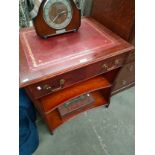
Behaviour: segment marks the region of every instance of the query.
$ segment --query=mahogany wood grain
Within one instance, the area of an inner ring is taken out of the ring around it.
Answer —
[[[45,21],[43,17],[43,7],[47,0],[43,0],[39,9],[38,15],[34,18],[33,23],[34,21],[34,26],[36,30],[36,33],[41,37],[46,38],[51,35],[56,35],[56,30],[48,26]],[[78,9],[73,1],[74,0],[70,0],[70,2],[73,8],[72,7],[73,12],[72,19],[69,25],[65,28],[67,32],[68,31],[78,30],[81,24],[81,13],[79,9]]]
[[[93,0],[91,15],[91,17],[92,17],[111,30],[126,40],[134,45],[135,43],[135,0]],[[124,90],[124,89],[134,85],[134,81],[133,81],[128,78],[128,76],[132,79],[134,79],[134,74],[131,73],[129,76],[129,74],[125,74],[126,76],[125,78],[123,74],[119,74],[123,76],[124,77],[118,76],[116,80],[119,84],[119,87],[117,84],[116,87],[112,90],[114,91],[113,94],[117,92],[120,92],[120,90]],[[135,61],[134,54],[134,52],[132,52],[131,56],[130,54],[126,62],[126,64]],[[120,86],[121,85],[122,81],[122,77],[125,81],[127,81],[125,85]],[[118,91],[117,89],[118,87]]]
[[[127,87],[129,87],[134,84],[135,78],[135,62],[131,62],[131,63],[126,64],[120,71],[115,82],[113,90],[113,94],[117,92],[119,92],[119,90],[123,90]]]
[[[134,18],[135,12],[135,0],[93,0],[91,17],[92,16],[95,19],[114,32],[126,40],[132,42],[134,35],[134,24],[135,16]]]
[[[135,61],[135,50],[132,50],[129,54],[126,61],[125,60],[125,64],[130,63]]]
[[[33,28],[27,29],[22,29],[20,33],[20,87],[24,87],[41,82],[54,77],[73,70],[81,68],[105,59],[125,53],[127,53],[134,48],[132,46],[100,24],[96,21],[91,18],[83,18],[81,27],[77,33],[71,33],[53,37],[45,40],[38,38]],[[38,61],[41,59],[37,59],[35,64],[35,58],[39,55],[45,62],[44,57],[46,54],[46,60],[48,52],[52,54],[53,59],[46,65],[42,67],[42,63]],[[105,45],[104,41],[110,39],[113,43],[109,45]],[[96,35],[100,38],[94,40],[94,36],[87,38],[88,34],[91,35],[91,34]],[[52,51],[52,47],[53,48],[61,49],[60,46],[63,49],[58,52]],[[90,52],[87,52],[83,49],[90,50]],[[79,47],[83,52],[77,50]],[[68,55],[71,59],[66,59]],[[65,61],[60,59],[65,57]],[[64,41],[65,39],[65,47],[64,49]],[[70,49],[65,51],[65,48]],[[30,55],[25,55],[26,52]],[[99,49],[98,45],[101,46]],[[38,49],[39,45],[41,47]]]
[[[42,105],[40,105],[40,101],[33,98],[32,94],[31,94],[27,88],[25,88],[27,94],[30,98],[34,105],[36,109],[46,124],[48,128],[51,133],[52,134],[53,134],[52,130],[50,128],[48,121],[44,112],[42,109],[43,109]]]
[[[78,84],[73,85],[73,86],[66,89],[64,89],[52,94],[41,98],[40,100],[40,104],[42,104],[45,112],[48,113],[49,113],[62,104],[72,99],[82,95],[83,94],[91,92],[96,90],[105,88],[110,87],[111,87],[111,84],[102,76],[97,76],[97,77],[89,79],[89,80],[82,82]]]
[[[64,119],[62,119],[57,109],[56,109],[47,115],[46,116],[46,117],[48,121],[48,125],[50,129],[50,131],[54,131],[54,130],[65,122],[73,118],[79,114],[85,111],[87,111],[93,108],[95,108],[105,105],[105,107],[108,103],[108,102],[104,97],[101,91],[96,91],[91,93],[95,100],[95,103],[91,106],[86,107],[81,110],[77,111],[73,114],[71,114],[67,117]],[[107,88],[106,91],[107,92],[109,91],[110,93],[110,88]]]
[[[74,84],[71,88],[67,88],[63,90],[59,91],[45,97],[43,97],[40,99],[35,100],[29,90],[27,89],[29,95],[36,107],[40,112],[40,113],[47,125],[51,133],[53,133],[54,129],[61,125],[69,119],[74,117],[78,114],[82,112],[102,105],[109,106],[110,102],[111,90],[111,83],[113,83],[114,80],[119,70],[119,68],[114,70],[113,70],[106,73],[100,76],[96,77],[92,79],[86,80],[88,81],[81,82],[81,85],[77,84],[75,87]],[[68,99],[72,99],[72,96],[77,96],[76,94],[80,94],[84,91],[86,93],[90,91],[90,90],[90,87],[92,92],[90,93],[96,94],[95,97],[95,101],[96,99],[95,105],[86,107],[79,110],[80,111],[75,112],[68,117],[68,118],[64,120],[60,119],[61,118],[60,115],[57,110],[58,104],[60,105],[64,103]],[[96,91],[92,91],[96,88],[100,89]],[[45,108],[46,110],[48,107],[49,111],[47,110],[49,112],[45,112]],[[61,99],[62,97],[64,97],[62,102]],[[112,82],[110,83],[109,83],[109,81]],[[95,83],[95,85],[92,84]],[[74,89],[74,93],[73,90],[72,89]],[[89,89],[85,89],[88,88],[89,88]],[[82,84],[82,88],[81,86]]]
[[[116,95],[116,94],[121,92],[125,90],[135,86],[135,81],[131,82],[133,83],[128,83],[127,85],[120,87],[117,89],[112,90],[111,95],[111,96]]]
[[[119,92],[131,87],[135,85],[135,52],[134,50],[130,52],[125,62],[125,64],[120,71],[120,72],[117,77],[113,86],[112,93],[113,94],[119,93]]]
[[[120,55],[95,63],[94,63],[85,67],[80,68],[70,72],[66,73],[63,74],[42,82],[38,83],[28,86],[28,88],[31,93],[34,97],[36,99],[37,99],[44,96],[54,92],[58,90],[60,87],[60,82],[62,79],[66,81],[61,89],[63,89],[78,83],[85,80],[92,78],[101,74],[106,73],[112,70],[113,72],[115,75],[115,71],[113,71],[114,70],[121,67],[123,65],[124,65],[126,58],[128,55],[129,54],[125,53]],[[46,84],[47,85],[51,86],[51,89],[45,90],[47,89],[43,89],[43,88]],[[42,88],[42,91],[37,89],[38,86]],[[109,68],[105,68],[104,66],[105,65]],[[111,76],[107,78],[113,77],[115,77],[110,75]]]
[[[129,53],[135,48],[132,45],[125,41],[92,18],[83,18],[80,29],[77,33],[70,33],[50,38],[46,40],[39,37],[36,35],[34,28],[23,29],[20,33],[20,87],[26,89],[28,94],[43,118],[51,132],[69,119],[84,111],[103,105],[109,106],[110,101],[111,89],[118,73],[123,66],[128,58]],[[91,107],[86,107],[68,116],[66,120],[62,120],[57,110],[58,106],[63,104],[65,102],[89,91],[94,97],[96,101],[94,103]],[[43,87],[47,84],[50,85],[51,89],[46,91],[43,89],[36,90],[37,85]],[[63,87],[60,84],[62,79],[64,80]]]

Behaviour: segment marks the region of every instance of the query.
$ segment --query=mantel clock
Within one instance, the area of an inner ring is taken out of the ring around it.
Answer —
[[[79,8],[76,5],[73,0],[36,0],[34,5],[34,9],[30,13],[33,19],[34,26],[36,31],[38,35],[44,38],[45,38],[56,35],[73,31],[77,31],[79,29],[81,22],[81,12]]]

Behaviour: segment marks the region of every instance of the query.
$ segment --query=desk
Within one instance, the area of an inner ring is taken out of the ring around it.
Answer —
[[[113,83],[119,71],[124,64],[127,58],[134,47],[116,35],[93,19],[91,18],[82,18],[82,24],[78,32],[65,34],[53,37],[45,40],[37,36],[33,28],[28,28],[20,30],[20,87],[25,88],[29,96],[37,109],[46,123],[51,133],[58,127],[81,112],[102,106],[108,107],[110,103],[111,90],[113,86]]]

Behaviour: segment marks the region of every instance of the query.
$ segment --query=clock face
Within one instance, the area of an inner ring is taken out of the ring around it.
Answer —
[[[44,19],[47,24],[51,27],[55,29],[64,29],[70,22],[72,18],[72,8],[70,3],[69,0],[48,0],[44,5],[44,10],[43,8],[44,14]]]

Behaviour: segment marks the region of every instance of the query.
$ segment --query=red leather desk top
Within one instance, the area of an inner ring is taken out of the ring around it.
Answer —
[[[69,33],[57,36],[47,39],[43,39],[37,36],[36,31],[32,28],[22,29],[20,32],[20,87],[23,87],[27,85],[35,83],[40,81],[63,73],[89,64],[93,62],[98,61],[107,57],[117,54],[117,52],[121,52],[128,51],[132,48],[131,45],[121,39],[108,30],[104,27],[98,24],[95,20],[88,18],[82,18],[82,24],[78,32]]]

